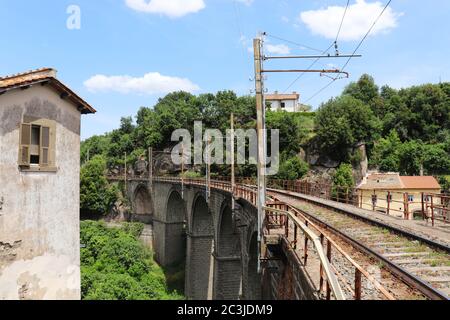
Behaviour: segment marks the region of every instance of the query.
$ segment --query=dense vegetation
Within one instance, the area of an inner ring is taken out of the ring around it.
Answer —
[[[104,223],[91,221],[81,221],[81,241],[82,245],[81,252],[82,299],[87,300],[164,300],[183,299],[178,293],[169,291],[163,270],[153,261],[152,255],[138,239],[144,225],[133,223],[126,223],[121,227],[108,228]]]
[[[361,142],[368,146],[369,158],[371,167],[378,168],[382,171],[392,171],[410,175],[418,175],[422,172],[431,175],[441,175],[450,173],[450,83],[434,84],[429,84],[398,90],[385,86],[380,89],[374,82],[373,78],[367,75],[363,75],[358,82],[350,84],[344,91],[342,95],[323,104],[317,112],[316,126],[317,140],[323,154],[340,161],[351,162],[352,156],[351,151],[355,144]]]
[[[81,206],[84,211],[103,213],[108,212],[107,208],[113,204],[115,199],[113,195],[116,189],[109,185],[103,177],[108,167],[120,166],[124,164],[126,152],[127,156],[127,163],[134,163],[141,155],[145,155],[149,146],[158,151],[170,148],[175,144],[171,141],[172,131],[181,128],[189,130],[193,134],[195,121],[202,121],[204,129],[220,129],[224,134],[230,127],[230,116],[232,111],[235,115],[235,129],[248,129],[255,128],[256,114],[254,98],[249,96],[238,97],[232,91],[223,91],[216,94],[206,94],[195,96],[185,92],[177,92],[169,94],[163,98],[152,108],[143,107],[138,111],[134,122],[132,117],[122,118],[120,127],[105,135],[92,137],[83,142],[81,146],[82,178],[81,183]],[[285,112],[273,112],[267,111],[267,128],[280,130],[281,167],[278,178],[289,179],[299,179],[309,170],[306,163],[297,157],[301,144],[306,142],[313,134],[314,118],[314,113],[292,114]],[[236,173],[240,176],[256,176],[256,166],[249,164],[236,166]],[[230,176],[230,168],[226,165],[214,165],[212,169],[217,176]],[[201,168],[201,172],[189,172],[188,175],[195,177],[204,175],[205,168]]]
[[[316,113],[305,113],[267,112],[266,120],[268,129],[280,129],[280,171],[275,178],[286,179],[300,179],[309,171],[308,165],[297,156],[302,146],[316,146],[321,155],[342,163],[355,164],[360,160],[360,156],[355,150],[355,146],[362,143],[366,145],[371,168],[377,168],[382,171],[393,171],[409,175],[425,174],[438,176],[444,189],[449,189],[450,161],[450,83],[429,84],[398,90],[385,86],[379,88],[370,75],[363,75],[358,81],[349,85],[340,96],[323,103]],[[145,154],[148,147],[160,150],[172,147],[174,143],[170,142],[173,129],[184,128],[193,133],[195,121],[202,121],[204,128],[220,129],[224,134],[229,125],[231,111],[235,114],[236,128],[248,129],[255,127],[255,100],[249,96],[238,97],[232,91],[223,91],[216,94],[204,94],[197,96],[184,92],[175,92],[163,97],[153,108],[143,107],[138,111],[134,122],[132,117],[122,118],[120,128],[102,136],[95,136],[83,142],[81,147],[82,173],[82,208],[93,211],[104,211],[111,203],[114,191],[101,176],[107,167],[123,165],[125,152],[129,163],[134,163],[140,155]],[[256,176],[255,165],[246,164],[237,166],[236,174],[242,176]],[[229,176],[230,166],[213,166],[213,172],[220,176]],[[199,172],[188,172],[192,176],[204,175],[204,168]]]
[[[107,167],[105,158],[101,155],[96,155],[82,166],[80,176],[80,206],[82,211],[86,213],[107,213],[117,199],[118,195],[118,188],[109,184],[105,176],[105,174]]]

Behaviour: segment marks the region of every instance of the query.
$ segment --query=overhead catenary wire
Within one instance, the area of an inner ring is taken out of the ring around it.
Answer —
[[[386,10],[389,6],[392,1],[393,0],[389,0],[385,6],[367,32],[359,43],[355,50],[353,51],[353,55],[354,54],[358,51],[362,44],[368,36],[373,29],[376,24],[382,16]],[[348,65],[352,57],[349,57],[349,58],[342,68],[343,71]]]
[[[243,33],[242,23],[241,22],[241,18],[239,10],[238,5],[236,2],[236,0],[233,0],[233,5],[236,22],[236,23],[240,37],[239,41],[241,42],[241,46],[244,51],[244,57],[247,57],[245,49],[242,42],[246,40],[246,38]]]
[[[353,56],[357,52],[365,40],[373,29],[376,24],[382,16],[391,3],[392,1],[393,0],[389,0],[383,9],[377,17],[367,32],[358,44],[354,51],[353,52]],[[309,98],[304,102],[307,103],[325,90],[333,83],[337,80],[339,79],[337,77],[333,79],[330,82],[315,93]],[[350,62],[352,58],[352,56],[350,56],[346,62],[340,70],[343,71],[347,67]]]
[[[270,38],[271,38],[286,42],[286,43],[290,43],[299,47],[308,49],[314,51],[322,53],[322,50],[311,47],[300,43],[285,39],[271,34],[265,33],[264,34],[264,35]]]
[[[347,0],[347,2],[342,19],[341,20],[340,26],[339,26],[337,34],[335,40],[335,44],[337,44],[338,39],[340,35],[340,33],[342,29],[343,24],[347,13],[350,1],[351,0]]]
[[[303,72],[293,81],[290,84],[284,91],[285,94],[298,80],[300,80],[305,74],[305,72]],[[321,59],[319,58],[317,58],[308,66],[306,70],[311,70],[314,65]],[[326,54],[333,46],[333,44],[331,44],[326,50],[322,52],[322,54]]]
[[[331,44],[329,48],[322,52],[322,54],[326,54],[333,46],[334,45],[336,49],[336,54],[338,53],[337,50],[337,42],[340,35],[341,30],[347,13],[350,1],[351,0],[347,0],[347,2],[342,19],[341,20],[338,30],[334,43]],[[295,80],[290,83],[288,87],[284,90],[284,94],[285,93],[299,80],[303,77],[305,73],[301,73]],[[321,58],[317,58],[316,60],[311,63],[307,70],[310,70],[320,59]]]

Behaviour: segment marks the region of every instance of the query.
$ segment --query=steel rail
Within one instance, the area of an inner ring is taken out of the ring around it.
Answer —
[[[302,210],[295,208],[293,208],[294,211],[300,214],[304,217],[305,221],[308,221],[309,225],[313,225],[317,230],[326,236],[327,241],[329,241],[344,257],[372,283],[384,296],[390,300],[395,300],[395,298],[370,274],[362,267],[351,257],[332,239],[325,235],[324,231],[317,227],[312,220],[306,217]]]
[[[311,199],[309,199],[315,196],[306,195],[310,198],[303,197],[303,194],[299,194],[294,192],[284,190],[269,188],[266,190],[282,194],[286,196],[290,196],[315,205],[330,209],[331,210],[342,213],[353,218],[360,220],[372,225],[384,228],[386,228],[395,233],[412,240],[416,240],[436,249],[444,251],[450,255],[450,246],[443,244],[410,232],[384,223],[379,221],[373,220],[367,217],[355,214],[350,211],[343,208],[339,208],[335,206]],[[327,201],[332,201],[338,204],[344,204],[331,200]],[[321,200],[328,200],[326,199],[318,198]]]
[[[427,297],[427,298],[435,300],[449,300],[448,296],[430,285],[401,267],[389,260],[385,257],[366,246],[319,218],[314,216],[303,210],[296,208],[310,219],[319,224],[352,245],[359,250],[384,264],[387,268],[391,272],[409,286],[419,291]],[[282,194],[286,194],[278,190],[268,189],[272,192],[277,192]],[[390,226],[384,225],[385,228],[390,228]],[[296,197],[295,195],[289,194],[291,196]],[[318,206],[322,206],[320,202]]]

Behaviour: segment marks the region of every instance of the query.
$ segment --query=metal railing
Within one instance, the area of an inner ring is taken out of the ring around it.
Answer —
[[[270,188],[293,192],[351,205],[360,208],[390,215],[402,216],[406,220],[417,218],[425,220],[431,220],[433,227],[436,221],[450,223],[450,195],[422,192],[406,192],[391,190],[372,189],[363,191],[355,188],[340,187],[322,183],[309,182],[301,180],[289,180],[267,179],[267,186]],[[237,178],[235,182],[251,185],[255,185],[255,178]]]
[[[320,280],[318,285],[319,293],[325,292],[326,299],[331,299],[331,295],[336,299],[341,300],[345,299],[345,295],[339,283],[343,283],[347,291],[351,293],[354,298],[358,300],[362,298],[362,279],[365,278],[384,297],[389,300],[396,299],[376,279],[353,259],[323,230],[313,222],[306,217],[300,210],[280,201],[272,196],[270,196],[265,208],[266,214],[263,226],[268,235],[275,229],[282,230],[284,236],[299,259],[304,265],[308,265],[308,242],[312,243],[315,249],[319,259],[319,268]],[[232,193],[234,197],[244,199],[255,206],[257,203],[257,195],[256,188],[248,184],[236,184],[233,191],[229,179],[211,180],[210,188],[222,190]],[[332,252],[336,252],[351,265],[354,272],[354,284],[352,289],[347,283],[348,282],[339,271],[339,267],[334,266],[332,260]],[[187,185],[206,187],[207,182],[206,179],[183,179],[176,177],[154,177],[153,181],[172,183],[183,183]],[[304,238],[303,257],[299,256],[299,239],[302,233]]]
[[[312,241],[320,261],[319,266],[320,277],[321,277],[319,288],[319,294],[323,287],[324,273],[326,277],[326,293],[327,300],[331,300],[331,292],[332,292],[336,300],[346,300],[345,295],[341,288],[336,275],[332,268],[328,255],[325,254],[322,239],[318,236],[304,223],[296,216],[291,213],[291,212],[274,208],[272,205],[279,205],[278,204],[269,204],[265,207],[266,213],[266,225],[270,225],[271,216],[277,220],[282,216],[285,217],[286,224],[288,224],[285,229],[285,237],[289,240],[289,221],[291,221],[294,226],[295,237],[299,236],[297,231],[301,231],[304,235],[306,245],[304,248],[304,265],[307,266],[307,256],[308,258],[307,244],[308,240]],[[297,251],[297,241],[289,242],[298,258]],[[268,232],[270,233],[270,228],[267,228]],[[275,213],[275,218],[271,214]]]

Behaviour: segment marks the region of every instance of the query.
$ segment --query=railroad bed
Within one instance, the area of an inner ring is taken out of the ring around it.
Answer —
[[[403,233],[397,229],[393,230],[389,225],[365,220],[349,211],[344,213],[341,206],[338,210],[331,206],[327,206],[322,202],[314,203],[310,196],[306,202],[303,195],[285,191],[270,189],[269,194],[275,198],[298,209],[315,223],[332,234],[334,240],[347,247],[348,253],[357,261],[368,269],[372,268],[373,275],[380,278],[382,283],[392,294],[396,299],[419,299],[423,298],[436,299],[450,299],[450,249],[441,243],[431,241],[408,233]],[[409,289],[404,289],[401,284],[405,284]]]

